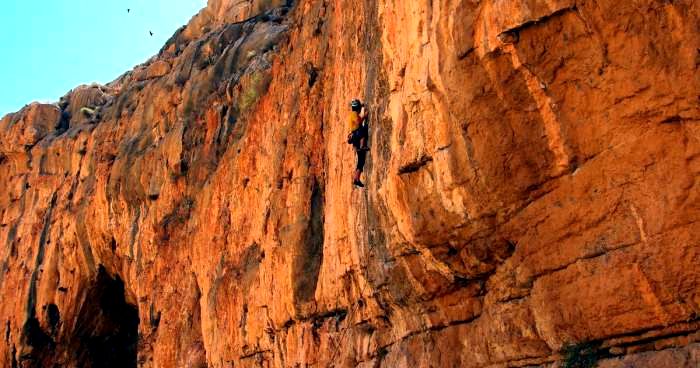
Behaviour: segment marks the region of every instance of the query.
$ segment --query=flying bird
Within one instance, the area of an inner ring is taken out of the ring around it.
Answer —
[[[130,13],[130,8],[128,8],[127,11],[127,13]]]
[[[152,31],[149,31],[150,36],[153,36],[154,35]]]

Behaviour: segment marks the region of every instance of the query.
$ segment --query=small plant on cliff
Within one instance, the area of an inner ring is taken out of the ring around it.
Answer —
[[[251,75],[248,86],[241,95],[239,103],[239,111],[244,112],[250,108],[257,102],[261,95],[267,88],[269,83],[269,79],[261,72],[256,72]]]
[[[569,345],[565,346],[562,351],[564,358],[564,368],[595,368],[600,357],[600,352],[599,345],[592,342],[581,342],[583,343]]]

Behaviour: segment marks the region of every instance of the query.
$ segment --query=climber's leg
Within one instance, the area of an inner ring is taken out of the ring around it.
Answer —
[[[368,128],[366,124],[360,128],[360,137],[361,135],[360,144],[360,149],[364,151],[368,151],[369,150],[368,145]]]
[[[370,149],[367,146],[367,138],[363,136],[360,140],[360,145],[358,149],[360,150],[367,151]]]
[[[366,161],[366,157],[367,151],[362,149],[356,149],[357,157],[357,164],[354,177],[353,178],[353,184],[359,187],[364,187],[364,184],[360,181],[360,177],[364,167]]]

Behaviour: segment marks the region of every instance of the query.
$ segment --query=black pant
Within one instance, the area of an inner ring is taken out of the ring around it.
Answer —
[[[356,169],[362,172],[366,161],[367,152],[366,150],[356,149],[357,157],[357,164]]]
[[[361,143],[364,138],[366,147],[367,143],[368,135],[368,125],[364,124],[352,132],[352,137],[351,141],[356,151],[357,155],[357,164],[356,169],[362,172],[366,161],[367,151],[363,149]]]

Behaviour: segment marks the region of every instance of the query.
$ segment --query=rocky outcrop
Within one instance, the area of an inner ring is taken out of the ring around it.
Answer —
[[[32,104],[0,121],[0,227],[0,322],[3,330],[0,357],[2,367],[88,366],[191,367],[582,367],[695,367],[700,363],[699,178],[700,164],[700,5],[694,1],[460,1],[260,1],[210,0],[209,5],[171,38],[157,56],[109,84],[77,87],[54,105]],[[354,153],[345,142],[347,103],[356,96],[366,101],[370,112],[370,148],[365,190],[353,189]]]

